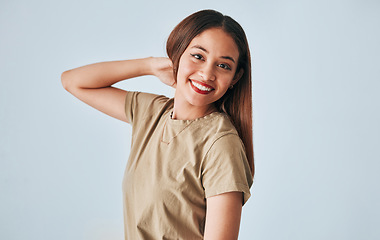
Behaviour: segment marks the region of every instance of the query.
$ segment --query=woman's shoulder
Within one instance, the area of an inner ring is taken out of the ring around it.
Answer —
[[[219,146],[219,143],[224,142],[230,142],[233,146],[241,145],[241,141],[237,131],[227,114],[219,112],[215,112],[201,119],[193,125],[192,130],[193,134],[204,141],[204,146],[212,147],[217,141]]]
[[[230,135],[230,134],[234,135],[238,135],[238,133],[236,129],[228,115],[224,113],[220,112],[214,112],[210,118],[209,121],[206,121],[205,124],[209,130],[211,134],[218,138],[225,135]]]
[[[128,118],[132,120],[135,118],[142,119],[159,114],[160,115],[170,110],[173,106],[173,99],[163,95],[154,94],[150,93],[142,92],[131,92],[133,91],[127,93],[125,104],[125,111]]]
[[[135,101],[135,104],[150,104],[154,103],[163,104],[170,100],[170,98],[164,95],[155,94],[151,93],[135,91],[128,91],[127,94],[127,98],[128,98]]]

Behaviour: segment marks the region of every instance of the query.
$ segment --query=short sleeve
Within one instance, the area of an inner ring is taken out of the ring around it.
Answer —
[[[125,112],[128,122],[133,123],[135,119],[143,119],[149,116],[149,114],[154,114],[161,106],[167,102],[168,98],[164,96],[147,93],[139,92],[127,92],[125,100]]]
[[[250,168],[248,162],[245,152],[243,143],[237,134],[228,134],[218,138],[212,145],[203,160],[202,169],[202,182],[205,192],[206,198],[228,192],[238,191],[243,193],[244,196],[243,201],[243,206],[251,195],[250,190],[253,181]]]

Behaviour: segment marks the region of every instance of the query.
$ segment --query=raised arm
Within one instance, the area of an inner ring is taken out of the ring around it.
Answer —
[[[111,85],[123,80],[145,75],[154,75],[160,78],[161,81],[168,85],[175,86],[174,82],[171,61],[166,58],[146,58],[142,59],[128,60],[120,61],[104,62],[92,64],[70,70],[63,72],[61,78],[63,87],[69,92],[82,101],[108,115],[123,121],[128,122],[124,113],[124,109],[125,99],[127,91],[113,87]]]

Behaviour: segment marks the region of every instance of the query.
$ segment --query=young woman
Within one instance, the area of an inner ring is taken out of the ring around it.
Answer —
[[[125,222],[125,238],[130,240],[141,239],[237,239],[240,222],[242,206],[248,200],[254,172],[252,134],[252,107],[250,54],[245,33],[239,24],[231,18],[213,10],[203,10],[190,15],[177,25],[170,35],[167,42],[167,53],[169,58],[153,58],[97,63],[67,71],[62,74],[62,83],[65,89],[81,100],[93,107],[113,117],[132,124],[132,145],[123,181],[124,218]],[[164,83],[176,89],[174,99],[152,94],[126,91],[112,87],[113,83],[144,75],[155,75]]]

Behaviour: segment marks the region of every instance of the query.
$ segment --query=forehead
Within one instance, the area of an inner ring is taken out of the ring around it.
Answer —
[[[211,54],[222,56],[230,56],[237,60],[239,55],[238,48],[233,38],[227,33],[223,30],[219,28],[212,28],[204,31],[195,37],[190,43],[187,49],[191,49],[192,47],[197,45],[201,46]]]

